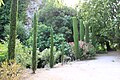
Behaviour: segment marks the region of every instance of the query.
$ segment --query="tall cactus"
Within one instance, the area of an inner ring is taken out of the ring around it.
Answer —
[[[96,44],[95,39],[95,29],[93,25],[92,27],[92,44],[95,48],[95,42]]]
[[[36,13],[34,13],[34,18],[33,25],[34,29],[33,42],[33,46],[32,59],[32,67],[33,73],[35,73],[37,66],[36,68],[37,60],[36,62],[36,57],[37,53],[36,55],[37,43],[37,28],[38,22]]]
[[[54,45],[53,38],[53,30],[51,26],[50,37],[50,41],[51,45],[50,50],[50,68],[53,68],[54,64],[54,58],[53,49]]]
[[[89,43],[89,26],[85,26],[85,42],[88,43]]]
[[[84,28],[83,21],[84,20],[80,19],[80,40],[83,41],[84,41],[84,35],[85,33]]]
[[[62,50],[61,60],[62,66],[64,63],[64,42],[62,42],[62,48],[61,52]]]
[[[72,17],[73,25],[73,32],[74,36],[73,34],[74,39],[74,43],[75,51],[76,59],[79,59],[79,45],[78,32],[78,22],[76,17]]]
[[[11,0],[11,7],[10,20],[10,31],[9,38],[8,51],[8,62],[10,59],[14,59],[15,57],[15,46],[16,40],[15,42],[16,38],[16,29],[17,25],[16,27],[17,23],[17,18],[18,14],[17,16],[18,12],[18,0]]]

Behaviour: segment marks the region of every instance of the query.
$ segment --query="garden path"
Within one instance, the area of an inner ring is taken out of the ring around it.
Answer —
[[[109,52],[106,54],[100,54],[96,56],[96,59],[92,60],[81,61],[77,61],[69,63],[63,66],[62,66],[59,64],[54,67],[56,68],[45,70],[47,69],[38,69],[36,72],[36,74],[31,74],[32,71],[30,70],[26,70],[26,73],[24,75],[24,80],[120,80],[120,52],[116,51],[118,52],[113,51],[115,52]]]

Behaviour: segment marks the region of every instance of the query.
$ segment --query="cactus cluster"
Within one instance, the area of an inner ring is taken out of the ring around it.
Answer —
[[[33,73],[35,73],[37,66],[36,68],[37,60],[36,62],[36,57],[37,53],[36,55],[37,43],[37,24],[38,26],[37,14],[35,12],[34,14],[33,27],[34,28],[33,41],[33,46],[32,59],[32,67]]]

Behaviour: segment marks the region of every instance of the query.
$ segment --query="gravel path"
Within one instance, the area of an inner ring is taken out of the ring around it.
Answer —
[[[107,54],[101,54],[97,55],[95,60],[78,61],[69,63],[67,65],[61,66],[59,63],[55,68],[47,70],[43,69],[38,69],[36,72],[36,74],[31,74],[32,71],[30,70],[26,70],[26,73],[24,75],[24,80],[120,80],[120,52],[110,52]]]

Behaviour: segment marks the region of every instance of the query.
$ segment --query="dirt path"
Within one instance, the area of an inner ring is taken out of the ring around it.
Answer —
[[[62,66],[58,65],[58,67],[57,68],[49,69],[51,70],[39,69],[37,70],[36,74],[31,74],[31,70],[27,70],[27,73],[25,75],[26,79],[25,77],[24,80],[120,80],[120,53],[118,52],[110,52],[107,54],[101,54],[97,56],[95,60],[91,60],[75,62],[72,62],[66,65]]]

